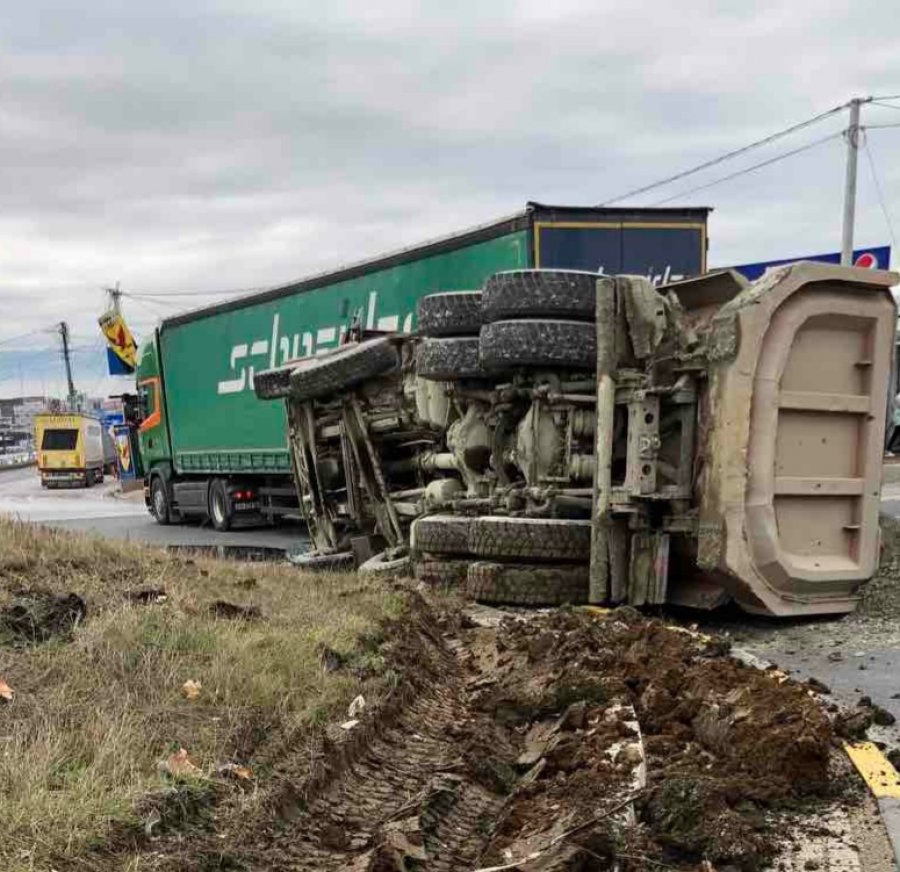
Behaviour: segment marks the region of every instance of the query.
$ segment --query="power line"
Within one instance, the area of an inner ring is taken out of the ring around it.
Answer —
[[[0,345],[5,345],[14,342],[22,340],[41,333],[56,332],[56,328],[39,328],[20,335],[1,340],[0,341]]]
[[[880,107],[892,109],[900,111],[900,106],[895,105],[890,103],[884,102],[878,100],[874,100],[872,104]]]
[[[716,179],[712,181],[678,193],[674,195],[652,203],[651,206],[658,206],[689,195],[698,191],[703,190],[752,172],[813,148],[826,142],[842,137],[844,132],[839,131],[799,147],[738,171]]]
[[[886,204],[872,154],[867,139],[864,139],[863,144],[877,196],[878,201],[889,231],[894,249],[898,248],[892,220]]]
[[[865,125],[862,129],[866,130],[875,129],[884,129],[900,127],[900,123],[887,123],[885,124],[875,124]]]
[[[776,133],[686,170],[675,174],[648,185],[637,188],[602,202],[598,206],[607,206],[625,199],[653,190],[717,165],[752,150],[771,143],[791,134],[799,131],[836,114],[849,106],[848,102],[797,124],[791,126]]]

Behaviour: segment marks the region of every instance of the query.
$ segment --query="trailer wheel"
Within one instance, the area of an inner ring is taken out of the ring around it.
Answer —
[[[232,520],[232,513],[225,482],[221,479],[214,479],[209,490],[209,501],[208,510],[213,526],[217,531],[226,532],[230,529]]]
[[[307,572],[314,573],[332,573],[351,572],[354,567],[354,557],[352,552],[342,552],[322,554],[318,554],[311,552],[288,552],[285,557],[291,564]]]
[[[418,518],[413,522],[410,532],[410,543],[416,554],[428,553],[448,554],[469,554],[469,544],[470,528],[473,518],[448,515],[432,515]]]
[[[380,552],[362,563],[358,569],[359,576],[382,579],[409,577],[411,566],[410,559],[408,555],[393,559],[388,559],[385,552]]]
[[[470,535],[470,551],[481,557],[494,557],[562,560],[572,562],[589,560],[591,544],[591,522],[586,520],[540,519],[496,517],[481,517],[473,522]]]
[[[458,291],[433,294],[420,298],[416,306],[418,334],[428,337],[478,335],[482,322],[482,291]]]
[[[585,272],[550,270],[519,270],[499,273],[489,278],[485,284],[483,301],[484,321],[489,322],[517,318],[545,317],[589,321],[595,320],[597,274]]]
[[[423,378],[439,381],[449,381],[465,378],[484,378],[487,374],[480,361],[480,341],[478,336],[470,337],[426,338],[417,346],[416,363],[417,374]]]
[[[324,356],[306,359],[297,364],[290,376],[290,396],[300,401],[313,399],[344,390],[368,379],[396,369],[399,363],[399,356],[395,345],[388,337],[378,337],[358,344],[345,346]]]
[[[466,591],[468,596],[480,602],[495,604],[533,606],[555,606],[567,604],[583,604],[587,602],[589,582],[589,570],[587,565],[559,565],[542,568],[518,564],[505,564],[486,562],[473,562],[468,568]]]
[[[151,500],[151,513],[159,525],[169,525],[171,522],[171,518],[169,502],[166,485],[161,476],[157,475],[152,478],[150,490]]]
[[[486,370],[501,371],[519,367],[559,367],[594,370],[596,366],[596,338],[594,324],[575,321],[551,320],[507,320],[484,325],[480,335],[480,361]]]
[[[417,581],[430,587],[441,588],[457,588],[465,586],[469,564],[469,560],[456,559],[433,554],[424,554],[414,562],[414,577]]]

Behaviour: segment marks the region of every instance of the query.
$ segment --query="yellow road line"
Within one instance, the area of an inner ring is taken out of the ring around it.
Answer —
[[[900,776],[895,768],[875,745],[869,742],[844,743],[844,748],[850,759],[876,798],[900,798]]]

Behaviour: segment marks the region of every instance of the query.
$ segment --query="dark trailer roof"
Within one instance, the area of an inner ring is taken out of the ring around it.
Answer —
[[[200,308],[162,320],[160,327],[174,326],[213,315],[301,293],[362,276],[367,274],[495,238],[517,231],[531,229],[536,222],[562,223],[588,220],[629,223],[664,220],[674,223],[690,223],[707,220],[711,207],[670,208],[666,207],[606,207],[550,205],[529,201],[523,211],[483,224],[374,257],[315,274],[299,280]]]

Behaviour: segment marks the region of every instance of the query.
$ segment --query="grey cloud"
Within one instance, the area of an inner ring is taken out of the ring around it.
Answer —
[[[39,0],[6,10],[0,34],[0,300],[8,314],[0,339],[63,316],[89,336],[101,303],[100,286],[120,279],[126,288],[161,290],[229,288],[271,284],[505,214],[530,199],[590,204],[685,167],[866,91],[900,92],[900,63],[891,34],[894,7],[890,0],[778,3],[545,0],[379,3],[198,0],[149,4]],[[838,247],[842,155],[838,141],[774,167],[687,199],[712,206],[711,258],[720,264]],[[859,242],[886,242],[887,231],[862,164]],[[890,130],[870,138],[889,200],[900,184]],[[173,304],[149,303],[128,310],[143,330]],[[638,203],[683,190],[675,185]],[[871,108],[869,118],[898,114]]]

